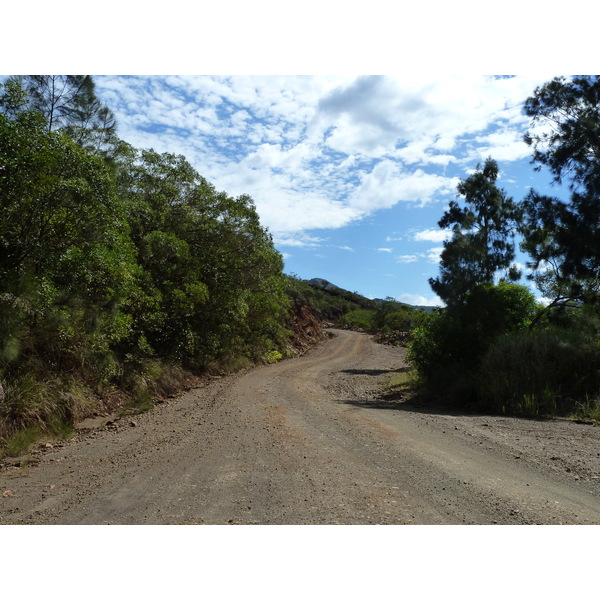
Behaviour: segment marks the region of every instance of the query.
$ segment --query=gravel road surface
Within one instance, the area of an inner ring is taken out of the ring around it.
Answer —
[[[37,446],[28,456],[4,461],[0,468],[0,524],[600,524],[600,427],[560,420],[550,421],[454,413],[410,403],[385,391],[386,381],[406,369],[404,349],[376,344],[368,335],[334,329],[332,337],[303,356],[212,381],[157,406],[154,410],[110,424],[84,423],[73,440]]]

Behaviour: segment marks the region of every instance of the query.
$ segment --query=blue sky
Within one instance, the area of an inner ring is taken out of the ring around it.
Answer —
[[[519,201],[532,186],[539,190],[549,189],[550,176],[534,172],[522,134],[532,125],[522,112],[522,103],[549,75],[504,77],[475,75],[434,76],[414,73],[405,75],[281,76],[95,76],[98,93],[117,115],[120,137],[137,147],[184,155],[205,178],[231,195],[249,194],[254,200],[262,223],[272,233],[276,247],[284,255],[286,272],[305,278],[320,277],[369,297],[393,297],[412,304],[440,304],[428,285],[428,277],[436,276],[444,234],[436,225],[449,201],[456,197],[456,185],[490,155],[500,163],[499,186]],[[517,262],[524,263],[527,257],[517,256]]]
[[[385,0],[373,0],[367,7],[337,0],[307,0],[300,8],[271,0],[227,0],[209,5],[175,0],[160,8],[133,2],[106,0],[101,11],[78,8],[77,15],[86,25],[69,27],[69,35],[56,35],[56,28],[63,26],[58,5],[36,3],[36,19],[30,19],[31,5],[14,3],[8,8],[7,23],[27,22],[30,44],[23,44],[20,27],[6,27],[0,40],[4,73],[93,73],[99,93],[118,116],[120,137],[139,148],[183,154],[204,177],[231,195],[250,194],[285,261],[286,271],[304,278],[321,277],[370,297],[393,297],[414,304],[437,304],[427,280],[438,273],[438,260],[444,237],[436,225],[449,201],[455,197],[457,183],[490,155],[500,164],[499,185],[519,201],[531,186],[548,191],[548,174],[534,172],[522,137],[529,125],[520,107],[537,86],[560,74],[597,72],[595,20],[579,18],[589,10],[588,2],[572,0],[569,11],[551,12],[539,4],[512,0],[485,10],[474,0],[393,5]],[[493,73],[518,73],[513,77],[495,77]]]

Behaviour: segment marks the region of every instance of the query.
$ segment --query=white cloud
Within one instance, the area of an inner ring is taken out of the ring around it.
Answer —
[[[414,254],[412,255],[400,255],[396,257],[396,261],[400,263],[406,263],[406,264],[410,263],[417,262],[421,256],[422,255]]]
[[[439,263],[441,254],[444,249],[443,247],[436,247],[429,249],[425,255],[425,256],[429,262],[435,264]]]
[[[231,195],[246,193],[254,198],[262,223],[274,232],[299,232],[311,229],[339,228],[405,201],[418,207],[456,193],[457,178],[444,175],[446,167],[478,161],[490,154],[497,160],[515,160],[529,154],[521,136],[526,122],[520,103],[548,78],[467,76],[432,77],[412,74],[404,76],[335,77],[331,76],[240,76],[96,77],[97,90],[116,113],[122,138],[136,146],[184,155],[204,177]]]
[[[380,252],[392,253],[392,248],[380,248],[376,249]]]
[[[255,150],[248,154],[242,164],[254,169],[262,169],[260,168],[285,170],[294,176],[298,176],[302,174],[302,170],[306,167],[308,161],[316,159],[321,155],[319,148],[311,146],[305,143],[300,143],[289,148],[283,148],[282,144],[266,143],[262,143]]]
[[[433,264],[439,264],[440,256],[443,250],[443,247],[433,247],[426,252],[422,252],[411,254],[404,255],[400,255],[396,257],[396,261],[400,263],[411,263],[416,262],[420,260],[425,260]]]
[[[489,155],[499,162],[519,160],[531,155],[531,149],[523,140],[523,133],[519,130],[506,130],[488,134],[484,136],[478,136],[474,139],[477,143],[477,147],[469,152],[465,159],[465,162],[483,162]]]
[[[408,202],[425,205],[440,196],[445,196],[455,192],[458,182],[458,178],[450,178],[427,173],[420,169],[413,172],[406,171],[397,163],[388,159],[384,159],[376,164],[370,173],[362,173],[360,185],[349,195],[349,205],[359,209],[367,214],[379,209],[389,208],[400,202]]]
[[[449,154],[433,154],[431,151],[432,148],[436,148],[436,143],[429,139],[426,139],[413,142],[409,142],[406,146],[395,151],[392,155],[407,164],[423,164],[421,165],[431,164],[445,166],[458,160],[456,156]]]
[[[324,239],[302,233],[289,233],[288,235],[284,234],[274,235],[274,242],[277,246],[302,247],[320,247],[325,240]]]
[[[440,230],[429,229],[420,231],[413,233],[413,240],[416,241],[441,242],[445,241],[452,236],[452,232],[446,230],[438,229]]]
[[[440,298],[436,295],[431,296],[427,297],[422,295],[408,293],[404,293],[395,298],[400,302],[412,305],[419,306],[436,306],[441,307],[445,305]]]
[[[329,131],[327,142],[334,149],[350,154],[360,154],[377,157],[399,150],[399,156],[408,162],[428,163],[436,160],[445,165],[455,157],[447,152],[456,150],[463,136],[483,133],[491,123],[508,123],[514,126],[523,124],[526,118],[521,113],[521,103],[544,78],[532,78],[520,77],[500,79],[487,76],[450,76],[433,79],[414,75],[401,77],[386,77],[378,76],[360,77],[346,85],[340,85],[320,100],[315,118]]]

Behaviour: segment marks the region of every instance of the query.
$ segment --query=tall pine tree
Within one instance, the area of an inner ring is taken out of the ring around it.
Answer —
[[[431,278],[429,282],[434,292],[448,305],[460,304],[468,293],[480,283],[492,283],[497,272],[504,269],[509,279],[516,280],[521,274],[510,266],[515,256],[514,236],[520,213],[516,203],[497,187],[498,165],[492,158],[488,158],[482,167],[478,165],[477,171],[458,185],[458,194],[464,198],[465,206],[461,207],[455,200],[451,202],[448,210],[439,222],[439,226],[443,229],[452,228],[452,238],[444,243],[444,249],[441,255],[440,274],[438,278]]]
[[[600,75],[568,78],[558,77],[538,88],[525,104],[525,113],[532,118],[533,130],[526,134],[525,141],[534,148],[533,161],[539,171],[543,165],[550,170],[556,183],[568,182],[571,195],[568,202],[531,190],[525,201],[526,215],[523,231],[525,238],[523,247],[533,258],[531,266],[536,269],[542,267],[535,277],[545,293],[553,295],[555,303],[571,301],[597,301],[600,295]]]
[[[97,97],[92,76],[88,75],[27,75],[23,76],[11,76],[6,83],[13,85],[20,85],[28,101],[28,108],[40,112],[46,121],[48,131],[63,130],[75,141],[86,150],[102,154],[111,153],[117,142],[116,135],[116,120],[113,112]]]

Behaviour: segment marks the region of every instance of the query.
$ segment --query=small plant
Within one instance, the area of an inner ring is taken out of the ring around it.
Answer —
[[[37,426],[32,426],[17,431],[7,437],[2,448],[0,450],[0,457],[15,457],[23,454],[26,450],[40,439],[43,434],[41,427]]]
[[[383,385],[384,389],[391,390],[400,390],[409,388],[415,385],[415,374],[413,370],[407,371],[393,372],[386,375],[386,379]]]
[[[278,362],[282,360],[283,356],[281,352],[274,350],[268,352],[264,355],[263,360],[265,363],[270,364]]]
[[[591,398],[587,393],[585,399],[585,400],[577,403],[575,411],[573,415],[574,418],[587,419],[596,421],[600,421],[600,397]]]
[[[539,405],[534,394],[525,394],[523,397],[523,401],[520,407],[520,411],[523,415],[528,416],[537,416],[539,413]]]

